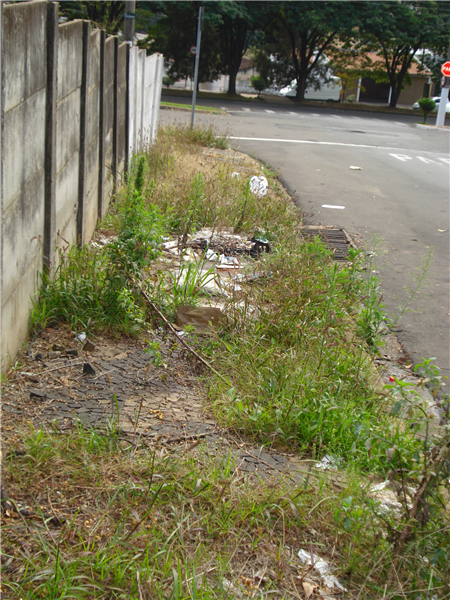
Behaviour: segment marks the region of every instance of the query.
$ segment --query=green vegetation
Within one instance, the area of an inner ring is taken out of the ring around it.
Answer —
[[[53,507],[68,515],[66,525],[55,533],[47,516],[41,515],[41,527],[27,526],[17,538],[14,527],[6,528],[5,556],[9,566],[2,590],[21,598],[230,598],[224,581],[237,580],[250,590],[252,561],[240,571],[245,556],[261,553],[270,574],[260,592],[288,598],[297,589],[290,579],[300,568],[294,552],[301,547],[331,557],[348,589],[363,598],[399,598],[429,589],[435,598],[448,598],[450,527],[446,513],[450,443],[448,428],[433,428],[419,388],[395,377],[383,390],[375,382],[374,352],[382,342],[380,323],[386,320],[377,279],[372,276],[373,254],[351,249],[348,262],[339,265],[318,238],[307,243],[298,226],[301,216],[272,171],[262,168],[270,187],[263,200],[250,193],[249,176],[262,167],[228,149],[226,139],[204,129],[170,127],[160,131],[157,143],[136,159],[128,181],[99,230],[110,239],[106,246],[75,249],[62,256],[54,281],[45,278],[33,311],[34,328],[56,318],[89,332],[109,331],[136,336],[153,317],[139,292],[142,286],[163,315],[173,321],[178,304],[198,304],[203,283],[213,274],[213,267],[205,268],[205,257],[183,261],[176,272],[164,265],[160,255],[162,236],[177,236],[181,247],[194,232],[208,226],[218,232],[229,226],[249,238],[256,234],[270,240],[271,252],[247,261],[243,280],[227,295],[221,327],[205,338],[190,335],[190,343],[224,379],[208,372],[203,379],[209,390],[208,407],[223,425],[259,444],[295,452],[306,466],[325,457],[342,471],[337,478],[309,468],[301,484],[241,480],[229,452],[214,454],[198,444],[175,453],[138,434],[126,437],[113,421],[105,432],[80,428],[65,435],[58,430],[20,430],[16,444],[21,454],[8,456],[4,464],[8,487],[22,490],[38,515],[42,503],[35,500],[44,483]],[[396,497],[397,511],[385,509],[369,486],[379,478],[388,478]],[[442,394],[440,374],[429,359],[416,368],[435,396]],[[417,275],[406,306],[424,281],[432,258],[430,252]],[[80,493],[83,503],[70,497],[71,489],[94,490]],[[157,342],[148,346],[158,363]]]
[[[192,110],[192,105],[173,102],[166,102],[162,101],[161,106],[163,107],[186,110]],[[202,106],[196,105],[196,112],[211,112],[214,114],[226,114],[226,112],[215,107],[206,106]]]
[[[427,118],[430,112],[432,112],[436,107],[436,103],[430,98],[420,98],[418,102],[421,111],[424,119],[423,123],[427,123]]]

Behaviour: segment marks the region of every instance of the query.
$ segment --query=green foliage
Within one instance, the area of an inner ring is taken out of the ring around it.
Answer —
[[[388,80],[392,88],[390,107],[395,107],[403,87],[408,77],[408,71],[418,51],[423,48],[432,49],[447,49],[449,44],[450,8],[447,2],[397,2],[393,0],[380,3],[366,2],[358,2],[361,19],[361,34],[357,47],[362,53],[377,52],[381,59],[381,67],[379,62],[369,66],[368,75],[372,74],[379,78],[383,76]]]
[[[123,24],[125,5],[125,1],[107,0],[103,0],[100,2],[94,1],[72,0],[66,0],[58,5],[60,14],[69,20],[78,19],[91,20],[96,28],[104,29],[108,35],[116,35],[119,30],[123,28]]]
[[[146,204],[143,196],[145,159],[141,156],[135,177],[129,185],[128,192],[118,220],[119,234],[106,248],[101,250],[91,246],[72,247],[67,254],[60,252],[59,265],[53,278],[49,278],[45,273],[41,275],[42,285],[38,298],[33,305],[31,321],[33,329],[54,318],[70,324],[74,330],[83,330],[89,332],[97,330],[114,329],[133,335],[139,332],[144,322],[145,313],[136,303],[135,293],[131,290],[129,278],[136,275],[160,254],[159,248],[162,236],[166,227],[166,219],[159,210],[151,204]],[[147,189],[147,193],[151,195],[152,183]]]
[[[258,96],[265,89],[270,86],[269,85],[269,81],[260,75],[257,76],[251,76],[251,85],[257,92],[258,90]]]
[[[433,111],[436,107],[436,103],[430,98],[420,98],[418,102],[424,119],[424,121],[422,122],[426,123],[429,113]]]

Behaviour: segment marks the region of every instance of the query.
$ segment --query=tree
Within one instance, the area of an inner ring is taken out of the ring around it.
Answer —
[[[146,42],[140,45],[152,52],[161,52],[170,63],[167,74],[176,81],[183,78],[193,77],[194,57],[190,52],[190,48],[196,44],[198,17],[198,9],[202,3],[198,1],[180,1],[174,2],[169,1],[165,2],[151,2],[155,15],[154,23],[148,28],[148,36]],[[199,64],[199,82],[205,82],[215,80],[224,70],[220,44],[216,31],[205,11],[201,42],[201,58]]]
[[[64,2],[59,3],[59,13],[68,20],[79,19],[84,19],[92,21],[96,27],[106,30],[108,34],[113,35],[117,34],[120,29],[123,28],[123,24],[125,5],[125,1],[105,0],[100,2],[94,1],[69,0]]]
[[[427,119],[429,113],[435,109],[436,105],[436,103],[430,98],[420,98],[418,102],[424,119],[424,121],[422,122],[426,123]]]
[[[197,28],[197,17],[200,4],[204,5],[204,20],[202,33],[199,81],[209,81],[217,78],[219,74],[229,75],[228,94],[236,94],[236,78],[243,57],[258,28],[264,24],[264,16],[267,12],[266,3],[246,0],[234,1],[203,1],[192,0],[181,2],[168,1],[152,3],[159,14],[159,19],[148,31],[149,49],[161,52],[171,63],[169,74],[177,79],[191,75],[193,58],[189,55],[189,47],[195,44]]]
[[[262,91],[268,87],[269,87],[269,82],[263,76],[259,75],[255,76],[251,76],[251,85],[257,92],[258,90],[258,96],[260,95]]]
[[[391,97],[390,106],[395,108],[402,89],[408,76],[408,71],[417,52],[420,48],[439,49],[447,49],[450,39],[450,4],[446,2],[435,2],[431,0],[424,2],[417,1],[411,2],[399,2],[395,0],[391,0],[383,2],[359,2],[354,4],[359,6],[362,17],[361,35],[358,47],[361,52],[378,52],[380,60],[372,63],[366,75],[374,76],[379,79],[383,77],[389,81],[391,88]]]
[[[273,3],[276,10],[271,30],[265,32],[265,46],[266,60],[264,66],[260,52],[258,66],[271,72],[270,78],[279,85],[286,85],[295,79],[297,83],[296,101],[304,101],[306,87],[311,84],[318,89],[329,73],[329,65],[324,54],[333,48],[338,39],[345,39],[353,35],[358,24],[358,10],[349,3],[344,1],[322,2],[294,2]]]

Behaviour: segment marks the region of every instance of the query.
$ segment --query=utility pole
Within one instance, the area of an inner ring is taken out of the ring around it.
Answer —
[[[441,97],[439,105],[438,112],[436,120],[436,126],[444,126],[446,113],[446,107],[448,100],[450,85],[450,77],[445,77],[444,81],[444,85],[442,86],[441,93]],[[448,61],[450,61],[450,46],[449,48],[447,58]]]
[[[201,34],[203,19],[203,14],[204,8],[200,5],[198,19],[197,39],[195,59],[194,85],[193,94],[192,104],[191,125],[191,129],[193,129],[194,123],[195,105],[196,101],[198,78],[199,61],[200,53]]]
[[[124,27],[124,38],[127,43],[132,46],[134,42],[135,20],[135,0],[125,0]]]

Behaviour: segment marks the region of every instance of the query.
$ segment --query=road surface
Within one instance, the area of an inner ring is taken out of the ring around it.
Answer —
[[[442,375],[450,376],[449,200],[450,196],[449,175],[450,170],[449,131],[414,127],[418,117],[300,106],[292,104],[250,104],[219,101],[217,105],[227,109],[228,115],[196,114],[196,124],[212,124],[217,131],[229,135],[231,145],[262,160],[279,171],[281,179],[304,211],[307,222],[344,227],[357,241],[370,247],[379,238],[375,270],[381,278],[386,310],[394,316],[398,315],[408,298],[405,286],[413,288],[423,260],[433,251],[434,257],[428,285],[416,294],[411,305],[414,312],[407,312],[398,320],[397,335],[405,350],[417,364],[423,358],[435,357]],[[161,110],[160,124],[172,122],[190,123],[190,112]],[[213,105],[211,100],[205,100],[205,104]]]

